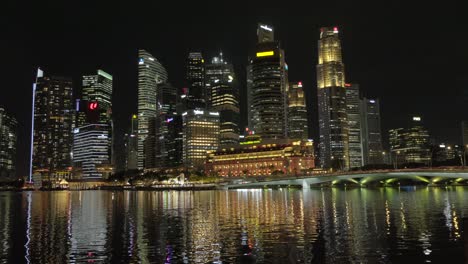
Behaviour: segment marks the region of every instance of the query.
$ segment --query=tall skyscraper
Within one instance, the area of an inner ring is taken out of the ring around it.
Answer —
[[[349,130],[349,160],[350,168],[361,168],[363,165],[363,155],[361,139],[361,112],[360,93],[359,84],[345,84],[346,90],[346,99],[347,115]]]
[[[220,145],[236,144],[239,140],[239,120],[240,116],[239,101],[239,92],[236,78],[232,64],[225,62],[221,52],[219,57],[212,58],[211,64],[206,64],[205,69],[206,90],[209,96],[206,98],[209,98],[208,103],[209,109],[220,113]]]
[[[72,161],[71,157],[73,137],[72,128],[74,112],[73,107],[73,101],[72,82],[71,78],[52,76],[45,76],[41,70],[39,70],[35,85],[34,105],[32,166],[33,174],[42,176],[43,181],[53,181],[62,178],[70,178]]]
[[[16,167],[16,160],[17,138],[17,122],[15,118],[7,113],[4,108],[0,107],[0,180],[4,179],[9,180],[15,179]]]
[[[273,39],[274,33],[273,28],[267,25],[259,24],[257,30],[258,38],[258,42],[255,49],[256,53],[251,65],[252,69],[252,103],[250,111],[252,111],[252,128],[256,134],[265,139],[287,138],[287,101],[288,81],[287,66],[285,60],[284,52],[281,48],[279,42]]]
[[[125,136],[126,163],[125,168],[127,170],[134,170],[138,169],[138,139],[137,135],[138,129],[138,117],[135,113],[131,119],[131,124],[129,134],[128,132]]]
[[[408,128],[398,128],[389,130],[389,139],[392,157],[392,159],[396,168],[401,168],[404,163],[423,164],[428,165],[431,161],[431,153],[429,143],[429,134],[427,129],[425,129],[422,123],[422,118],[418,116],[414,116],[412,119]]]
[[[304,92],[302,82],[292,82],[289,84],[288,99],[288,123],[289,121],[288,130],[288,137],[292,139],[300,139],[307,140],[308,138],[307,110],[306,105]]]
[[[379,99],[373,99],[363,98],[361,101],[361,127],[363,158],[364,165],[384,164],[383,150],[381,130],[380,108]]]
[[[82,81],[82,100],[88,102],[98,102],[99,123],[111,124],[112,122],[111,114],[112,110],[112,103],[113,81],[113,77],[109,74],[104,71],[99,69],[95,75],[87,75],[83,76]]]
[[[183,157],[184,165],[188,168],[203,169],[207,156],[207,151],[215,151],[219,145],[219,113],[205,110],[190,110],[182,114],[183,122]]]
[[[156,118],[157,112],[157,85],[167,82],[167,73],[165,69],[158,60],[145,50],[140,49],[138,52],[138,168],[142,170],[145,166],[144,161],[145,157],[144,148],[149,131],[149,125],[150,119]]]
[[[252,68],[252,64],[253,60],[249,59],[249,65],[247,65],[246,70],[246,78],[247,98],[247,127],[250,129],[254,128],[253,127],[253,123],[252,121],[253,117],[252,112],[253,108],[252,104],[253,98],[253,85]]]
[[[320,152],[320,158],[321,166],[325,168],[332,168],[340,170],[345,170],[349,168],[349,156],[348,123],[346,110],[346,94],[344,65],[342,61],[341,46],[339,35],[338,27],[329,28],[324,26],[321,30],[318,46],[319,59],[317,67],[318,108],[319,114]]]
[[[158,107],[158,114],[156,128],[156,142],[155,151],[156,149],[155,158],[155,167],[160,168],[171,168],[182,164],[182,154],[178,145],[179,143],[176,139],[181,131],[180,126],[176,125],[178,120],[176,107],[177,105],[177,89],[169,83],[158,85],[157,97]]]
[[[82,96],[81,103],[77,106],[78,114],[78,119],[77,126],[74,130],[73,151],[73,162],[74,178],[106,178],[112,170],[113,145],[112,99],[113,83],[113,77],[102,70],[98,70],[96,75],[85,75],[82,79]]]
[[[187,109],[203,108],[202,109],[206,107],[207,95],[205,84],[205,62],[201,52],[190,52],[187,59],[186,70],[186,79],[188,86],[188,94],[187,101],[188,99]]]

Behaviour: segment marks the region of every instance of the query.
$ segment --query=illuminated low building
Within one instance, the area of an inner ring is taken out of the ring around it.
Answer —
[[[246,140],[242,142],[237,146],[226,147],[209,153],[207,162],[205,165],[205,169],[208,174],[212,173],[216,173],[220,176],[226,177],[237,176],[268,176],[273,174],[294,175],[298,175],[303,174],[311,170],[315,167],[313,147],[313,142],[309,141],[285,139],[279,140],[260,140],[258,137],[251,140]]]
[[[183,158],[184,164],[187,168],[202,169],[206,159],[207,152],[218,149],[219,143],[220,127],[219,112],[215,112],[198,109],[190,110],[182,114],[183,122]]]
[[[96,179],[107,178],[112,171],[112,167],[110,164],[109,141],[109,130],[108,125],[102,124],[93,124],[74,129],[73,157],[74,169],[74,178],[89,179],[93,178]]]

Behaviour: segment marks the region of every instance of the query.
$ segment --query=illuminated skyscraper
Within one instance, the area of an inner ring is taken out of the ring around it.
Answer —
[[[234,73],[233,65],[228,63],[223,60],[222,53],[220,53],[220,57],[214,57],[211,62],[212,63],[205,66],[206,88],[209,98],[208,103],[209,109],[220,113],[220,145],[236,144],[239,140],[239,94],[236,77]]]
[[[182,155],[181,151],[180,140],[176,140],[181,132],[180,121],[180,116],[177,115],[176,107],[177,103],[177,89],[169,83],[158,85],[157,97],[158,107],[155,132],[156,130],[156,143],[154,147],[155,151],[154,164],[155,168],[171,168],[182,164]]]
[[[373,99],[363,98],[361,101],[361,128],[363,155],[363,159],[364,165],[381,164],[385,163],[384,162],[382,140],[381,130],[380,107],[378,99]]]
[[[85,75],[82,79],[82,98],[78,108],[78,120],[76,129],[74,130],[73,153],[73,163],[74,177],[81,178],[98,178],[106,175],[106,173],[98,172],[105,165],[107,172],[111,169],[113,150],[113,125],[111,113],[112,113],[112,93],[113,89],[112,80],[112,76],[102,70],[98,70],[96,75]]]
[[[201,52],[190,52],[187,59],[186,70],[186,79],[188,86],[187,109],[204,108],[206,107],[207,95],[205,84],[205,62]]]
[[[145,50],[139,50],[138,53],[138,168],[142,170],[145,166],[144,159],[145,158],[144,149],[145,141],[149,132],[149,125],[150,119],[156,118],[157,112],[157,85],[167,82],[167,73],[165,69],[158,60]]]
[[[253,128],[253,124],[252,119],[253,119],[252,110],[253,109],[252,104],[253,96],[252,92],[253,88],[252,69],[252,60],[249,59],[249,64],[247,67],[246,74],[246,78],[247,98],[247,126],[250,130],[251,129]]]
[[[138,140],[137,136],[138,128],[138,117],[136,114],[132,116],[131,121],[131,127],[129,132],[125,136],[125,140],[126,160],[125,169],[128,170],[133,170],[138,169]]]
[[[82,100],[88,102],[98,102],[99,111],[99,123],[108,124],[112,123],[111,115],[113,84],[112,86],[113,79],[112,75],[107,73],[102,70],[98,70],[96,75],[87,75],[83,76],[82,83]]]
[[[60,178],[68,178],[71,174],[72,159],[71,158],[73,137],[72,130],[73,117],[74,113],[72,100],[73,96],[72,87],[72,81],[70,78],[51,76],[52,77],[44,76],[42,71],[39,69],[35,87],[34,105],[33,146],[32,167],[34,175],[41,175],[43,180],[56,180]]]
[[[405,163],[422,164],[428,165],[431,161],[431,153],[429,143],[429,134],[427,129],[425,129],[422,123],[422,118],[418,116],[414,116],[412,119],[408,128],[398,128],[389,130],[389,140],[393,162],[396,167],[399,168]]]
[[[318,42],[318,47],[319,59],[317,67],[318,108],[319,115],[320,153],[320,161],[323,168],[332,168],[341,170],[345,170],[349,168],[348,120],[346,110],[346,95],[344,65],[342,61],[341,50],[341,45],[337,27],[331,28],[326,27],[321,29],[320,38]]]
[[[295,83],[291,82],[289,85],[288,98],[288,120],[289,124],[288,129],[288,137],[292,139],[298,139],[307,140],[308,138],[307,112],[304,91],[302,86],[302,82]]]
[[[346,96],[347,114],[349,130],[349,158],[350,168],[361,168],[363,165],[363,152],[361,140],[361,111],[360,90],[358,84],[345,84],[346,90]]]
[[[16,170],[16,160],[17,138],[17,122],[15,118],[8,114],[6,112],[4,108],[0,107],[0,179],[14,179]]]
[[[259,41],[256,46],[256,52],[251,64],[252,70],[252,89],[251,93],[252,99],[252,103],[250,111],[252,111],[252,128],[256,134],[265,139],[269,138],[274,139],[287,137],[287,101],[288,81],[287,66],[285,61],[284,52],[280,47],[280,43],[273,39],[274,34],[271,26],[260,24],[257,31]]]
[[[190,110],[182,114],[183,122],[183,157],[184,165],[189,168],[203,169],[207,156],[207,151],[215,151],[219,145],[219,113],[210,111],[195,109],[197,110]]]

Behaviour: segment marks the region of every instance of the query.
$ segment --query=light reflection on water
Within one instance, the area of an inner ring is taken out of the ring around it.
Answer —
[[[442,261],[449,255],[452,263],[463,261],[462,220],[468,213],[468,189],[460,187],[444,188],[418,188],[340,189],[266,190],[202,191],[197,192],[171,191],[160,192],[144,191],[114,191],[4,192],[0,193],[0,263],[222,263],[278,263],[409,262]]]

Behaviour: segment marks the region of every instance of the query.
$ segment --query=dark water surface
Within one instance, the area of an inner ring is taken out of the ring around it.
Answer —
[[[302,190],[285,189],[275,190],[191,191],[71,191],[43,192],[0,192],[0,263],[222,263],[288,263],[426,263],[464,263],[463,240],[463,218],[468,216],[468,188],[458,187],[441,188],[413,187],[400,188],[342,189],[337,188]]]

